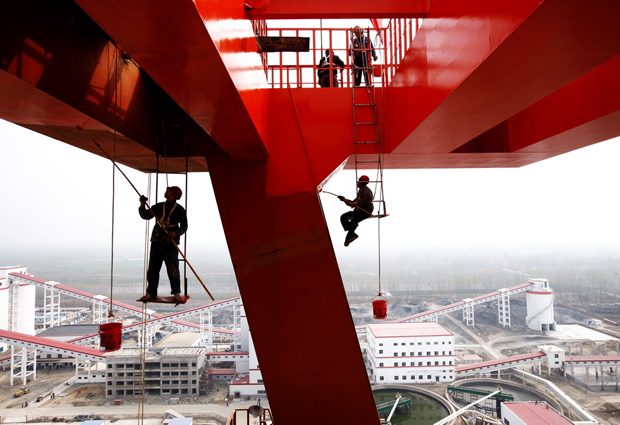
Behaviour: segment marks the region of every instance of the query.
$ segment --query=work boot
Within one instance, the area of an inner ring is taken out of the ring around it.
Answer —
[[[146,302],[151,301],[156,299],[157,298],[156,295],[153,295],[148,293],[146,294],[137,301]]]
[[[346,247],[348,247],[350,243],[351,243],[359,237],[357,234],[353,233],[351,234],[347,234],[344,245]]]
[[[174,301],[178,303],[184,303],[185,299],[179,294],[181,293],[175,293],[174,296]]]

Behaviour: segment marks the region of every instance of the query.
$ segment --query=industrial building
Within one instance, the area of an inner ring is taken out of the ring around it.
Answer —
[[[248,361],[236,361],[236,371],[235,375],[230,382],[229,392],[234,398],[265,396],[266,392],[263,382],[262,375],[247,320],[244,308],[242,304],[240,311],[240,344],[241,352],[238,354],[248,354]]]
[[[376,383],[417,383],[450,382],[455,380],[455,358],[454,347],[455,339],[454,334],[435,322],[423,322],[421,323],[398,323],[372,324],[368,325],[368,357],[371,379]]]
[[[574,423],[562,415],[547,404],[543,402],[505,402],[501,404],[501,411],[502,423],[505,425],[573,425]]]
[[[141,360],[141,350],[136,348],[123,349],[107,354],[107,376],[105,393],[107,398],[129,397],[141,395],[141,376],[144,372],[144,394],[153,396],[172,395],[199,395],[200,376],[204,372],[206,359],[206,349],[199,347],[191,348],[165,348],[160,351],[153,348],[148,350],[144,359],[144,367],[142,371]]]

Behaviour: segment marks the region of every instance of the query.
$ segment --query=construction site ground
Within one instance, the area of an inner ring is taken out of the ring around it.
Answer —
[[[224,399],[228,393],[228,386],[226,382],[211,381],[209,385],[209,394],[179,399],[178,404],[172,404],[169,398],[146,396],[141,407],[139,399],[117,400],[105,398],[105,384],[75,384],[75,371],[72,367],[51,371],[38,371],[36,380],[32,379],[25,386],[31,390],[29,394],[17,398],[13,395],[23,386],[23,382],[14,382],[14,386],[10,386],[10,373],[8,368],[0,373],[0,423],[21,423],[46,420],[56,418],[70,422],[80,422],[73,420],[79,415],[91,415],[95,418],[108,419],[118,422],[125,418],[138,418],[142,415],[146,418],[154,418],[163,419],[166,411],[170,409],[184,416],[194,417],[194,424],[224,424],[235,408],[245,408],[256,404],[256,400],[235,400],[228,402]],[[267,401],[263,398],[260,405],[268,406]],[[41,401],[37,402],[38,397],[44,397]],[[50,396],[54,393],[55,397]]]

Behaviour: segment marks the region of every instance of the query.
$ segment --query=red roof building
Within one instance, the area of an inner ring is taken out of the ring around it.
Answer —
[[[544,425],[548,424],[557,425],[571,425],[574,423],[543,402],[508,402],[502,404],[501,410],[503,423],[513,425]]]

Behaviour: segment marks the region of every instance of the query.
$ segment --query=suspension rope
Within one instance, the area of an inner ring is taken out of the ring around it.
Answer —
[[[164,113],[163,98],[163,93],[160,93],[160,99],[161,121],[160,119],[161,125],[161,138],[163,142],[164,166],[166,183],[166,187],[169,187],[167,159],[166,138],[165,123],[164,119],[165,115]]]
[[[141,340],[140,353],[140,386],[139,384],[140,392],[138,407],[139,423],[141,425],[145,424],[144,423],[145,391],[145,364],[147,348],[146,345],[147,317],[147,304],[143,302],[142,311]]]
[[[185,208],[187,214],[188,206],[188,195],[189,193],[188,186],[189,166],[188,153],[187,132],[185,128],[184,135],[185,151]],[[185,261],[183,264],[184,290],[185,297],[187,296],[188,290],[187,267],[187,263]],[[187,233],[184,238],[184,245],[183,249],[184,253],[187,253]]]
[[[118,73],[118,45],[115,48],[115,64],[114,68],[115,78],[114,113],[113,153],[112,180],[112,200],[111,223],[111,249],[110,294],[110,300],[108,318],[114,317],[113,311],[114,277],[114,241],[115,219],[115,178],[116,170],[114,166],[115,162],[116,154],[117,124],[118,112],[118,86],[119,82]]]
[[[144,391],[145,383],[144,368],[146,356],[146,348],[143,337],[140,349],[140,368],[141,374],[139,384],[140,393],[138,407],[139,425],[144,425],[144,414],[145,396]],[[145,293],[147,285],[147,279],[149,248],[150,220],[145,220],[144,252],[143,269],[143,288],[142,293]],[[142,318],[141,335],[145,335],[146,330],[147,312],[147,307],[146,303],[143,303],[142,310]],[[151,174],[148,175],[147,190],[147,194],[151,194]]]
[[[387,68],[385,67],[387,60],[385,53],[383,55],[384,68],[381,74],[381,100],[381,118],[382,116],[381,124],[380,139],[382,142],[379,146],[379,154],[380,166],[378,171],[380,176],[381,186],[381,201],[379,208],[383,207],[383,214],[387,216],[387,210],[385,204],[385,195],[383,181],[383,170],[385,155],[385,144],[384,140],[385,130],[385,88],[387,76]],[[379,219],[378,228],[378,278],[379,294],[382,295],[382,290],[381,286],[382,282],[381,243],[381,232],[380,230],[381,224]],[[382,43],[376,43],[382,47],[376,49],[381,53],[383,47],[383,38],[381,34],[381,29],[378,25],[377,31],[378,31],[377,35]]]

